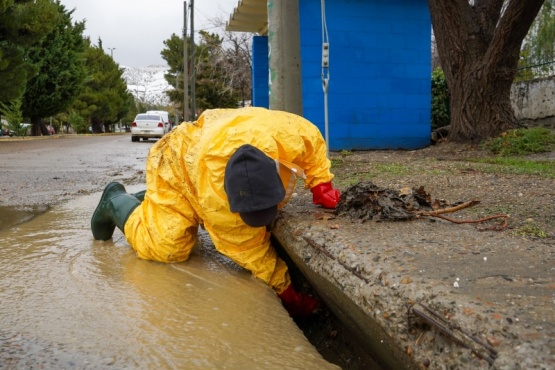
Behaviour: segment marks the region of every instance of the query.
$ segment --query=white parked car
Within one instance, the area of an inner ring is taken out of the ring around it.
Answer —
[[[165,121],[162,116],[158,114],[140,113],[135,118],[131,126],[131,139],[133,142],[138,141],[142,138],[143,140],[147,140],[151,138],[162,138],[171,128],[170,123]]]
[[[162,117],[164,121],[169,123],[170,125],[170,130],[174,127],[174,123],[171,121],[171,117],[168,111],[159,111],[151,110],[153,111],[148,111],[145,113],[150,114],[158,114]]]

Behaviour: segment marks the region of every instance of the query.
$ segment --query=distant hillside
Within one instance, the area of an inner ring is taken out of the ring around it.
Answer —
[[[128,89],[135,97],[138,100],[142,102],[158,105],[169,105],[170,102],[165,92],[168,90],[173,89],[173,86],[169,85],[164,78],[164,75],[169,67],[166,66],[153,65],[153,66],[138,68],[121,66],[124,70],[123,77],[127,83]]]

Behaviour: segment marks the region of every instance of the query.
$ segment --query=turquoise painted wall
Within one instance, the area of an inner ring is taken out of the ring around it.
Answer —
[[[397,149],[414,149],[426,146],[430,143],[431,114],[431,24],[426,0],[395,0],[381,1],[359,0],[326,0],[326,17],[329,39],[330,75],[328,97],[330,150]],[[324,134],[324,95],[321,78],[322,32],[321,2],[317,0],[299,0],[302,80],[303,115],[318,126]]]

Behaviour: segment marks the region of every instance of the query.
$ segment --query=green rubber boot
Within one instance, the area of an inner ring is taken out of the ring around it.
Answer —
[[[96,240],[107,240],[111,238],[116,226],[123,231],[126,221],[134,209],[142,202],[127,192],[122,184],[115,182],[111,182],[104,190],[99,203],[91,219],[91,228],[93,235]]]
[[[145,190],[135,193],[130,194],[140,201],[144,201],[145,193],[146,195],[146,190]]]

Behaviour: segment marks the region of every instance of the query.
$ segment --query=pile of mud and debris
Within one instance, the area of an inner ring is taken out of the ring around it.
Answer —
[[[508,215],[495,215],[477,220],[456,220],[445,216],[446,213],[452,213],[462,209],[474,206],[481,203],[477,200],[449,204],[445,199],[432,199],[431,195],[425,191],[423,186],[411,188],[407,187],[398,190],[383,188],[369,181],[357,183],[341,193],[341,200],[336,208],[336,215],[341,216],[346,216],[358,222],[373,221],[408,221],[424,217],[435,217],[456,223],[479,223],[502,218],[502,222],[487,228],[499,230],[505,227]]]

